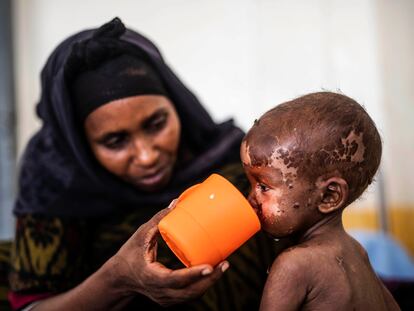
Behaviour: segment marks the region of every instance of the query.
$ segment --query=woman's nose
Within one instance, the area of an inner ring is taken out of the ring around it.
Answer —
[[[160,153],[156,150],[151,142],[143,141],[137,141],[134,143],[133,158],[134,164],[138,165],[142,167],[150,167],[155,166],[158,160],[159,154]]]

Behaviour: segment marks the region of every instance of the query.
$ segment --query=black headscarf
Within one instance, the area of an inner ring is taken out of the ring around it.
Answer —
[[[90,64],[90,68],[76,76],[73,82],[68,76],[67,83],[71,85],[70,92],[72,96],[72,101],[75,106],[75,113],[79,120],[80,125],[83,125],[88,115],[97,108],[110,102],[115,100],[132,96],[145,95],[159,95],[169,97],[162,82],[155,70],[144,61],[134,55],[122,54],[114,58],[112,57],[108,60],[104,60],[103,64],[96,68]],[[101,46],[102,50],[106,50],[105,46]],[[93,55],[91,60],[96,59]]]
[[[145,37],[129,29],[124,29],[121,21],[117,18],[98,29],[83,31],[68,38],[59,45],[50,56],[41,74],[41,97],[37,107],[37,113],[43,122],[41,129],[32,137],[26,148],[22,160],[19,182],[19,191],[14,210],[17,215],[31,213],[49,216],[72,217],[96,217],[131,209],[153,208],[147,214],[154,214],[154,208],[163,208],[186,188],[206,177],[222,164],[238,159],[238,149],[244,133],[230,121],[220,124],[214,122],[195,96],[183,84],[166,64],[156,46]],[[170,182],[163,190],[151,193],[141,191],[115,177],[98,164],[86,142],[83,127],[77,122],[70,91],[70,79],[77,74],[79,57],[74,57],[78,48],[73,46],[86,42],[103,31],[103,40],[89,44],[105,44],[110,52],[115,41],[119,55],[119,46],[138,56],[142,56],[156,71],[161,79],[181,121],[182,133],[181,141],[192,154],[191,161],[176,169]]]

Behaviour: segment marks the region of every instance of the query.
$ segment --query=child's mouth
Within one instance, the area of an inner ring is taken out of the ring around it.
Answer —
[[[262,211],[261,213],[262,207],[262,205],[260,204],[256,204],[258,205],[254,205],[253,208],[259,219],[260,220],[262,216]]]

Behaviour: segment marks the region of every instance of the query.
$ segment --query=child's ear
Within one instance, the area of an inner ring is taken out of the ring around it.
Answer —
[[[318,210],[322,213],[327,214],[342,208],[345,207],[348,198],[349,192],[348,186],[347,182],[343,179],[339,177],[332,177],[328,179],[320,182],[319,181],[318,186],[321,192],[321,197],[320,201],[318,205]]]

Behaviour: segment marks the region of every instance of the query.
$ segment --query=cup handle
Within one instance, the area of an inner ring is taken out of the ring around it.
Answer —
[[[178,198],[178,202],[181,201],[198,187],[201,184],[196,184],[192,186],[185,190]]]

